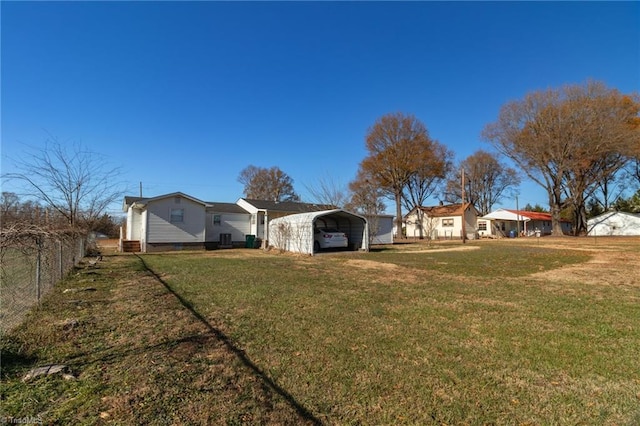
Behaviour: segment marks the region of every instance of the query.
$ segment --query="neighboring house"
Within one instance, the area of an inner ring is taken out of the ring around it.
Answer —
[[[640,214],[636,214],[623,212],[609,211],[588,220],[587,227],[589,236],[640,236]]]
[[[367,221],[364,217],[339,209],[315,211],[284,216],[271,220],[268,227],[269,244],[276,248],[292,252],[314,255],[314,234],[316,228],[334,228],[346,234],[349,244],[348,250],[369,250],[369,241]]]
[[[411,210],[404,218],[406,236],[410,238],[453,239],[461,239],[463,235],[463,228],[467,239],[475,238],[478,213],[474,206],[469,203],[459,204],[442,205],[430,207],[418,206]]]
[[[529,236],[542,235],[550,235],[552,231],[552,219],[550,213],[526,211],[503,209],[498,209],[478,219],[478,234],[482,237],[514,237],[520,234]],[[561,226],[564,233],[568,235],[571,231],[571,222],[567,220],[561,220]]]

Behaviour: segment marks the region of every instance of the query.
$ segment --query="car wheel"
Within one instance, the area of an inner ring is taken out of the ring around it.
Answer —
[[[318,241],[314,241],[314,252],[319,252],[320,250],[320,243],[319,245]]]

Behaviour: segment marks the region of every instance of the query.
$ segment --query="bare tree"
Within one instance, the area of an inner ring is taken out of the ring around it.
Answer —
[[[585,197],[596,182],[613,173],[623,166],[624,162],[610,162],[612,158],[624,159],[639,142],[640,134],[637,122],[640,105],[636,97],[627,96],[596,82],[589,82],[584,85],[567,86],[560,89],[551,89],[527,94],[523,100],[506,103],[501,110],[497,121],[486,126],[482,134],[497,150],[513,160],[524,173],[547,191],[552,218],[552,235],[563,235],[560,223],[561,211],[566,207],[572,207],[578,220],[575,225],[578,232],[583,231],[586,224],[584,213]]]
[[[445,146],[436,141],[433,141],[431,155],[424,155],[422,163],[418,165],[417,169],[413,175],[408,180],[407,185],[403,193],[403,205],[407,211],[411,211],[415,207],[423,206],[427,199],[433,195],[440,187],[444,182],[452,167],[454,153]]]
[[[314,185],[305,185],[305,187],[313,199],[313,202],[326,205],[331,205],[340,208],[344,207],[348,202],[348,194],[347,190],[337,183],[331,176],[324,178],[319,178]]]
[[[612,175],[604,178],[595,184],[595,189],[590,195],[588,203],[591,203],[593,207],[589,210],[596,208],[597,212],[608,211],[614,201],[623,196],[627,189],[633,186],[633,177],[629,170],[624,170]]]
[[[470,202],[482,216],[488,214],[496,203],[500,202],[504,196],[520,185],[520,178],[515,169],[508,167],[497,159],[496,155],[483,150],[479,150],[460,163],[459,167],[452,170],[447,181],[444,197],[447,202],[454,203],[462,202],[461,170],[465,170],[465,188],[466,202]]]
[[[280,202],[287,201],[299,201],[300,197],[295,192],[293,186],[293,179],[277,167],[265,168],[250,165],[241,171],[237,181],[244,185],[244,193],[247,198]]]
[[[369,155],[361,162],[360,167],[372,178],[375,183],[387,196],[395,201],[396,209],[396,225],[400,237],[402,226],[402,204],[404,193],[411,178],[416,176],[422,165],[430,163],[435,155],[435,143],[431,139],[424,124],[412,115],[406,115],[402,113],[392,113],[380,117],[369,130],[366,137],[366,145]]]
[[[3,191],[1,195],[1,199],[0,203],[1,209],[0,214],[2,219],[0,225],[4,225],[8,222],[13,222],[17,219],[20,203],[19,198],[16,193],[11,192],[7,192]]]
[[[377,185],[371,175],[361,168],[360,168],[355,179],[349,183],[350,201],[344,206],[349,210],[365,216],[370,215],[377,215],[383,213],[386,207],[383,201],[384,193]]]
[[[16,180],[24,185],[25,195],[39,201],[46,207],[62,217],[71,228],[83,227],[100,217],[111,203],[118,201],[123,195],[122,183],[117,181],[120,171],[117,167],[110,168],[105,160],[98,154],[88,150],[79,143],[64,145],[52,137],[42,149],[34,149],[15,164],[19,171],[2,175],[5,179]]]
[[[360,168],[355,179],[349,183],[350,199],[345,206],[346,209],[360,214],[366,218],[369,226],[369,243],[371,244],[375,238],[379,233],[380,224],[379,215],[385,211],[386,207],[383,201],[384,193],[377,185],[371,176],[364,169]]]

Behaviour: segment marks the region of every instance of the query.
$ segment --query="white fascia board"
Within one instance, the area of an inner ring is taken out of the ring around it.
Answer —
[[[244,209],[248,212],[252,214],[256,214],[261,210],[254,206],[243,198],[239,198],[236,202],[237,205]]]

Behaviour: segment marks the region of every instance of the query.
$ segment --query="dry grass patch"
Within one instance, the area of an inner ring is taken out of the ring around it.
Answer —
[[[635,271],[640,253],[633,245],[607,244],[605,258],[572,240],[560,251],[561,241],[544,240],[476,241],[463,251],[389,248],[370,253],[348,253],[311,257],[250,250],[168,254],[110,257],[98,271],[95,293],[82,295],[81,303],[69,307],[60,292],[5,343],[15,356],[8,369],[3,371],[3,411],[12,416],[43,413],[54,422],[96,422],[170,424],[520,424],[626,425],[640,422],[640,309],[638,287],[625,280]],[[19,383],[19,374],[29,366],[64,359],[82,378],[73,384],[47,379],[27,388]],[[82,324],[64,339],[39,325],[54,324],[75,313]],[[591,282],[572,278],[585,267]],[[624,259],[619,268],[608,264],[612,259]],[[599,282],[594,275],[613,276],[612,280]],[[52,409],[51,400],[58,400],[64,410]]]

